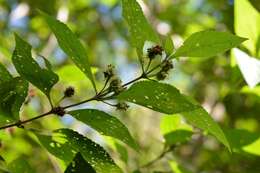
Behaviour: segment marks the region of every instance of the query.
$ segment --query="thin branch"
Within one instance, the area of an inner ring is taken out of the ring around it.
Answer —
[[[65,109],[73,107],[78,106],[85,103],[96,100],[97,101],[104,101],[110,99],[111,99],[116,95],[114,94],[110,95],[112,96],[104,97],[107,96],[109,94],[113,93],[113,91],[109,91],[109,88],[105,89],[106,85],[107,85],[108,81],[107,81],[101,91],[91,98],[84,100],[80,102],[62,107],[60,108]],[[53,107],[54,108],[51,100],[49,96],[48,98],[52,107],[52,109],[51,110],[47,112],[34,117],[23,121],[19,121],[0,127],[0,130],[12,127],[22,127],[22,125],[30,122],[44,117],[50,115],[54,113],[53,111]],[[145,73],[144,71],[139,77],[138,77],[122,85],[124,87],[125,87],[141,79],[147,79],[147,75],[154,71],[157,67],[156,67]],[[159,67],[160,63],[158,66]]]
[[[175,147],[173,144],[172,147],[171,145],[168,149],[164,149],[164,151],[158,156],[154,159],[147,163],[139,167],[139,169],[145,168],[149,167],[155,163],[160,160],[167,154],[172,151]]]

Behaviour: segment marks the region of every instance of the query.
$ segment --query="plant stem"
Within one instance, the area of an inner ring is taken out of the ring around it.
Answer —
[[[107,96],[107,95],[112,93],[112,91],[109,91],[107,87],[107,89],[105,89],[108,82],[109,81],[106,81],[104,86],[99,93],[98,91],[97,94],[94,96],[90,98],[79,102],[74,104],[69,105],[62,107],[61,108],[65,109],[77,106],[88,102],[96,100],[97,101],[104,101],[110,99],[114,99],[112,98],[116,95],[114,94],[110,95],[112,96]],[[30,122],[41,118],[49,115],[53,114],[53,108],[54,108],[51,100],[50,97],[48,97],[52,108],[51,110],[47,112],[34,117],[23,121],[19,121],[0,127],[0,130],[12,127],[18,127]],[[148,78],[147,75],[154,71],[156,69],[160,66],[160,64],[155,67],[147,72],[143,72],[140,76],[122,85],[124,87],[125,87],[141,79],[146,79]],[[108,97],[105,97],[106,96]]]

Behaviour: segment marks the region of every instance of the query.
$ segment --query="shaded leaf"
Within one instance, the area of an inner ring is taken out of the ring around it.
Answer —
[[[12,80],[13,77],[11,75],[5,67],[0,63],[0,85],[3,81],[4,82]]]
[[[79,40],[73,32],[63,23],[48,15],[44,13],[41,13],[44,17],[45,20],[49,26],[52,31],[55,35],[60,47],[67,55],[71,57],[72,60],[81,71],[89,78],[93,85],[95,89],[97,89],[96,88],[93,76],[91,71],[90,64],[88,60],[87,54],[85,49]]]
[[[136,0],[122,0],[123,16],[129,27],[130,32],[131,36],[130,35],[132,45],[137,48],[137,51],[139,58],[142,56],[142,51],[145,41],[152,41],[158,44],[159,44],[160,41],[157,34],[156,33],[146,19],[144,15],[140,6]]]
[[[173,56],[174,57],[186,56],[193,57],[211,57],[224,52],[232,48],[237,46],[241,43],[247,39],[240,37],[239,37],[229,33],[225,32],[220,32],[208,30],[204,31],[197,32],[193,34],[188,38],[184,41],[183,45],[178,49],[177,50]]]
[[[86,162],[80,153],[77,153],[73,160],[67,168],[64,173],[96,173],[96,171],[92,168],[90,164]]]
[[[1,83],[0,88],[0,97],[2,98],[0,101],[0,124],[4,124],[12,121],[16,121],[19,120],[19,115],[20,109],[27,95],[28,87],[28,82],[19,77],[17,77],[7,81]]]
[[[235,152],[243,153],[245,152],[256,155],[260,156],[260,137],[259,133],[250,132],[246,130],[240,129],[229,129],[231,130],[226,130],[225,132],[231,147],[232,151]]]
[[[190,171],[177,163],[178,162],[172,161],[169,162],[171,168],[174,173],[191,173],[191,171]]]
[[[187,121],[196,127],[201,129],[213,135],[214,136],[230,150],[230,146],[228,141],[224,133],[220,127],[219,126],[207,112],[201,107],[199,108],[194,110],[181,113]]]
[[[12,60],[15,67],[18,73],[24,78],[30,82],[38,88],[49,97],[50,91],[53,86],[58,82],[58,77],[53,71],[46,69],[42,69],[32,57],[31,52],[31,45],[26,42],[21,38],[17,35],[15,34],[16,47],[13,53]]]
[[[186,130],[177,130],[170,132],[164,135],[164,137],[166,141],[166,142],[168,145],[172,145],[174,144],[186,142],[190,140],[193,133],[193,132]]]
[[[94,168],[97,173],[105,173],[109,172],[118,173],[123,173],[120,169],[114,162],[106,151],[99,145],[95,143],[89,139],[74,131],[69,129],[58,129],[53,132],[51,136],[39,134],[36,134],[42,145],[52,154],[60,159],[65,161],[66,165],[69,165],[77,153],[80,152],[83,158]]]
[[[17,159],[8,164],[8,169],[9,169],[11,173],[35,173],[35,171],[34,170],[26,160],[25,158],[21,157]]]
[[[177,113],[196,109],[198,107],[197,106],[188,101],[185,96],[180,93],[174,86],[153,81],[142,81],[132,85],[129,89],[119,94],[117,98],[120,100],[131,102],[136,104],[141,105],[156,111],[169,114]]]
[[[96,130],[103,135],[110,136],[120,140],[127,144],[133,148],[136,149],[138,148],[134,140],[128,130],[126,126],[122,123],[115,117],[108,114],[102,111],[93,109],[80,109],[82,110],[78,110],[67,112],[71,115],[80,121],[81,121]]]

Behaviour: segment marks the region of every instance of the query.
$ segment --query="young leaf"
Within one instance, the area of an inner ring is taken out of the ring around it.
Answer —
[[[140,105],[144,106],[156,111],[168,114],[170,114],[182,112],[196,109],[197,107],[187,100],[185,96],[180,93],[174,86],[153,81],[142,81],[132,85],[128,90],[119,94],[117,98],[120,100],[131,102]]]
[[[172,54],[174,50],[174,44],[171,37],[169,36],[167,36],[164,42],[164,48],[166,52],[166,53],[168,56]]]
[[[122,0],[123,16],[127,23],[128,24],[131,36],[131,42],[133,46],[137,48],[137,51],[139,58],[142,56],[142,51],[144,44],[146,40],[152,41],[156,43],[159,43],[160,41],[158,36],[146,19],[144,15],[140,6],[136,0]]]
[[[234,23],[235,33],[244,37],[248,38],[250,40],[248,40],[242,44],[250,51],[251,55],[256,56],[258,55],[257,48],[257,42],[259,42],[260,38],[260,13],[252,6],[248,0],[235,0],[234,3]],[[258,3],[259,5],[259,0]]]
[[[52,71],[48,69],[42,69],[32,57],[31,52],[31,45],[26,42],[21,38],[17,35],[15,33],[15,38],[16,44],[15,49],[13,53],[12,60],[15,67],[18,73],[24,78],[30,82],[38,88],[49,97],[50,91],[53,86],[58,82],[58,76]]]
[[[201,129],[213,135],[214,136],[230,150],[230,146],[228,141],[224,133],[217,123],[213,120],[211,116],[201,107],[191,111],[189,111],[181,113],[187,121],[196,127]]]
[[[86,51],[84,47],[74,33],[63,23],[48,15],[44,13],[41,13],[44,17],[45,20],[54,34],[61,48],[67,55],[71,57],[72,60],[81,71],[89,78],[92,83],[94,88],[96,89],[96,88],[93,76],[91,70]]]
[[[78,110],[67,112],[71,115],[80,121],[81,121],[96,130],[103,135],[110,136],[120,140],[127,144],[133,148],[136,149],[138,148],[134,140],[128,130],[123,123],[120,122],[117,118],[106,113],[105,112],[93,109],[81,109],[83,110]]]
[[[1,117],[0,124],[4,124],[8,122],[19,120],[19,115],[20,109],[27,95],[28,87],[28,82],[19,77],[17,77],[1,83],[0,88],[0,98],[1,96],[0,105],[0,115]]]
[[[89,163],[93,167],[97,173],[106,173],[110,172],[117,173],[123,173],[120,169],[114,162],[106,151],[99,145],[95,143],[89,139],[72,130],[68,129],[58,129],[53,132],[52,136],[48,136],[40,134],[36,134],[36,135],[41,143],[50,153],[59,158],[65,161],[66,164],[69,165],[77,153],[80,152],[85,161]]]
[[[80,153],[77,153],[73,160],[67,168],[64,173],[86,173],[87,170],[87,173],[96,173],[96,171],[92,168],[90,164],[86,162]]]
[[[239,37],[229,33],[225,32],[220,32],[209,30],[205,30],[207,31],[202,31],[192,34],[189,38],[185,40],[182,46],[178,49],[177,50],[172,57],[188,56],[191,57],[211,57],[224,52],[232,48],[237,46],[241,43],[247,39],[240,37]]]

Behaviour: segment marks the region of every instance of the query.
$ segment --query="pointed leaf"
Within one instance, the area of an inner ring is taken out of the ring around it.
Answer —
[[[84,47],[74,33],[63,23],[48,15],[44,13],[41,13],[44,17],[45,20],[54,34],[61,48],[67,55],[71,57],[72,60],[81,71],[89,78],[93,85],[95,89],[97,89],[96,88],[93,76],[91,70],[86,51]]]
[[[114,162],[106,151],[99,145],[95,143],[89,139],[74,131],[69,129],[58,129],[60,130],[55,130],[51,136],[44,135],[40,134],[36,134],[42,145],[51,153],[55,156],[65,161],[68,166],[77,153],[80,152],[85,161],[86,161],[94,168],[97,173],[106,173],[110,172],[117,173],[123,173],[120,169]]]
[[[49,97],[50,91],[53,86],[58,82],[58,77],[53,71],[46,69],[42,69],[32,57],[31,52],[31,45],[26,42],[21,38],[17,35],[15,35],[16,46],[14,51],[13,53],[12,60],[15,67],[18,73],[24,78],[30,82],[38,88]]]
[[[177,113],[196,109],[198,107],[189,101],[188,101],[185,96],[180,93],[174,86],[153,81],[142,81],[132,85],[129,89],[118,95],[117,99],[130,102],[147,107],[153,110],[164,113],[169,114]]]
[[[201,129],[213,135],[214,136],[230,150],[230,146],[228,141],[224,133],[220,127],[219,126],[207,112],[201,107],[199,108],[194,110],[181,113],[187,121],[196,127]]]
[[[197,32],[193,34],[187,39],[184,42],[182,46],[178,49],[177,50],[173,56],[174,57],[186,56],[193,57],[210,57],[218,55],[216,54],[222,53],[232,48],[237,46],[241,43],[247,39],[240,37],[239,37],[226,32],[220,32],[208,30],[207,31],[203,31]]]
[[[136,149],[138,148],[134,140],[128,130],[126,126],[122,123],[115,117],[108,114],[102,111],[97,110],[93,109],[81,109],[83,110],[78,110],[67,112],[71,115],[80,121],[81,121],[96,130],[103,135],[110,136],[120,140],[127,144],[133,148]]]
[[[27,95],[28,87],[28,82],[19,77],[17,77],[8,81],[1,83],[0,88],[0,98],[1,96],[0,105],[0,124],[4,124],[12,121],[16,121],[19,120],[19,115],[20,109]]]
[[[156,33],[146,19],[144,15],[140,6],[136,0],[122,0],[123,16],[129,27],[130,32],[131,36],[130,36],[133,46],[137,48],[137,52],[139,56],[139,59],[142,55],[142,49],[145,41],[149,40],[159,44],[160,41],[157,34]]]
[[[86,162],[80,153],[77,153],[73,160],[67,168],[64,173],[96,173],[96,171],[92,168],[90,164]]]

